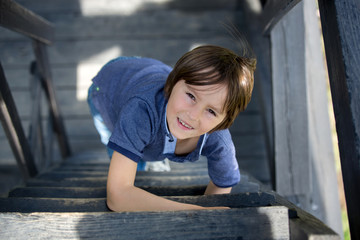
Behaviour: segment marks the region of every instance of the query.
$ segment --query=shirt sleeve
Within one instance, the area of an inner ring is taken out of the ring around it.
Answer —
[[[151,136],[154,136],[154,130],[152,118],[153,120],[153,113],[151,109],[147,103],[143,100],[138,98],[131,98],[128,103],[124,105],[120,112],[112,134],[109,140],[108,147],[122,154],[132,160],[138,162],[143,156],[143,149],[148,145],[151,140]]]
[[[234,145],[231,138],[230,132],[227,130],[222,130],[210,133],[207,139],[202,153],[207,157],[208,163],[208,170],[209,176],[212,181],[216,186],[224,188],[233,186],[237,184],[240,180],[240,174],[238,164],[236,157],[236,153]]]

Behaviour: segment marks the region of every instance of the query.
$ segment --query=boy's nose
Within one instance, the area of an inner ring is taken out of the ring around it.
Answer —
[[[201,109],[198,107],[194,107],[190,109],[188,113],[191,120],[195,120],[194,121],[199,119],[201,114]]]

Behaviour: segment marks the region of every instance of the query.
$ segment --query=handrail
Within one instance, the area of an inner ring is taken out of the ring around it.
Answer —
[[[51,44],[54,39],[54,28],[51,23],[50,23],[41,17],[35,14],[12,0],[0,0],[0,25],[6,28],[20,33],[31,38],[39,41],[46,44]]]
[[[0,119],[4,127],[4,130],[9,140],[10,145],[12,148],[20,170],[25,179],[30,177],[34,177],[38,172],[36,168],[34,160],[28,143],[23,130],[17,110],[10,90],[5,77],[2,66],[0,61]]]
[[[278,21],[292,9],[295,5],[301,1],[302,0],[269,0],[271,1],[267,1],[263,11],[262,18],[263,34],[268,34]]]
[[[45,168],[50,166],[52,147],[52,132],[56,133],[62,157],[64,158],[70,155],[71,152],[59,107],[57,102],[51,75],[50,66],[45,44],[51,44],[54,38],[54,28],[49,22],[18,4],[12,0],[0,0],[0,25],[29,37],[32,41],[33,49],[36,60],[36,64],[32,64],[32,73],[34,80],[38,81],[38,84],[31,84],[35,91],[43,90],[47,99],[49,110],[49,122],[50,128],[48,132],[49,137],[46,142],[48,143],[48,148],[44,147],[41,125],[41,113],[40,104],[41,98],[39,95],[34,101],[33,109],[37,112],[33,112],[34,117],[32,119],[29,139],[26,138],[13,99],[0,63],[0,87],[0,119],[3,125],[19,167],[21,170],[25,179],[32,177]],[[35,163],[38,144],[41,154],[38,156],[40,164]]]
[[[359,14],[360,12],[358,0],[318,0],[322,27],[326,56],[336,124],[336,128],[338,137],[341,166],[345,192],[349,222],[351,239],[360,239],[360,188],[358,183],[360,182],[360,147],[359,143],[360,135],[360,80],[359,82],[360,70],[358,64],[360,61],[360,49],[359,45],[360,37],[360,32],[359,28],[360,22]]]
[[[360,49],[358,43],[360,40],[359,28],[360,22],[360,10],[358,0],[318,0],[323,35],[329,76],[338,137],[341,163],[349,221],[351,237],[353,239],[360,239],[360,231],[359,227],[360,219],[360,189],[358,184],[353,183],[360,183],[360,148],[359,144],[360,134],[360,81],[359,83],[360,70],[357,63],[360,63]],[[267,35],[270,33],[274,25],[301,0],[268,0],[263,12],[263,33]]]

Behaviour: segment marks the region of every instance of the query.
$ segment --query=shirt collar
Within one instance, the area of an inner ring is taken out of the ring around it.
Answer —
[[[171,133],[168,128],[167,119],[166,120],[167,112],[167,103],[165,106],[164,122],[166,134],[165,135],[165,142],[163,152],[163,154],[174,154],[176,146],[177,139]],[[202,150],[205,144],[206,140],[208,134],[206,132],[204,135],[199,138],[202,140],[199,152],[199,155],[201,155]]]

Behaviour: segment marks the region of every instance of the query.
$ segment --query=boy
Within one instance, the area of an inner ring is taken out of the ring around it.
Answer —
[[[134,186],[135,177],[139,162],[145,161],[158,161],[167,158],[175,162],[196,161],[201,154],[207,157],[210,181],[204,194],[221,194],[230,193],[232,187],[240,181],[240,175],[234,147],[228,130],[238,114],[245,109],[250,100],[253,87],[253,75],[256,63],[255,59],[238,56],[230,50],[221,47],[208,45],[196,48],[182,56],[175,65],[174,69],[154,59],[131,57],[121,57],[112,61],[105,65],[93,80],[93,84],[89,91],[89,105],[94,118],[96,127],[102,136],[102,140],[108,146],[111,157],[107,185],[107,206],[114,211],[144,211],[206,209],[200,206],[175,202],[154,195]]]

